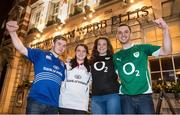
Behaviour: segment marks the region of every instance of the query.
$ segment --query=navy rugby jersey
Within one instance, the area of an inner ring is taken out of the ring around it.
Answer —
[[[65,78],[65,65],[59,58],[54,56],[50,51],[43,51],[39,49],[35,49],[27,48],[28,50],[28,54],[27,58],[34,64],[34,69],[35,75],[34,79],[28,98],[30,98],[37,101],[38,102],[54,106],[58,107],[59,98],[61,83]]]
[[[118,80],[118,77],[116,73],[115,72],[114,66],[113,63],[112,56],[100,56],[98,57],[93,61],[91,65],[92,81],[92,94],[93,96],[98,95],[104,95],[108,94],[117,93],[119,92],[119,84],[117,78]]]

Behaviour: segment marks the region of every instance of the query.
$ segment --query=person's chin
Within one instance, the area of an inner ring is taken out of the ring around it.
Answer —
[[[58,55],[61,55],[62,53],[63,52],[59,51],[55,53]]]
[[[126,41],[121,41],[122,44],[124,44],[128,43],[128,40],[124,40]]]

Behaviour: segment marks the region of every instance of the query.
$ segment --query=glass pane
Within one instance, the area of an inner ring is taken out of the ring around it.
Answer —
[[[159,72],[157,73],[151,73],[151,78],[153,81],[157,81],[161,79],[161,73]]]
[[[154,60],[150,60],[150,67],[151,71],[160,71],[160,68],[159,59],[152,59]]]
[[[177,80],[180,80],[180,70],[178,71],[176,71],[176,76]]]
[[[174,59],[175,69],[180,69],[180,56],[174,56]]]
[[[163,72],[163,77],[165,81],[173,81],[171,82],[175,81],[174,72],[172,71],[168,72]]]
[[[168,58],[162,58],[161,61],[162,66],[162,70],[173,70],[172,58],[170,57],[166,57]]]

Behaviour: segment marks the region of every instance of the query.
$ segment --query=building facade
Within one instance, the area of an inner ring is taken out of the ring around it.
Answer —
[[[152,20],[162,16],[169,26],[173,47],[173,52],[170,56],[155,58],[150,58],[149,62],[153,84],[156,85],[160,81],[164,80],[171,84],[172,83],[177,83],[180,78],[180,47],[177,46],[180,44],[180,7],[180,0],[105,0],[38,0],[32,4],[27,5],[21,12],[21,17],[19,21],[20,28],[18,34],[23,42],[27,47],[38,48],[49,50],[51,46],[52,38],[57,35],[62,34],[68,41],[67,49],[61,58],[64,59],[74,56],[74,48],[79,43],[84,43],[88,45],[90,53],[92,49],[94,40],[99,36],[107,36],[113,45],[114,50],[117,51],[122,48],[115,36],[117,26],[122,23],[126,23],[130,25],[132,29],[132,40],[135,44],[142,43],[146,43],[156,45],[162,45],[162,34],[161,30],[154,26]],[[33,70],[33,65],[13,48],[9,36],[5,33],[1,43],[0,44],[0,83],[0,113],[25,113],[26,99],[34,75]],[[178,106],[175,103],[174,106]]]

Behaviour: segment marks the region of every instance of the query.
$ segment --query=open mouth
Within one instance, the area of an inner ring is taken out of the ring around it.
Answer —
[[[125,40],[126,40],[126,37],[123,37],[120,39]]]

